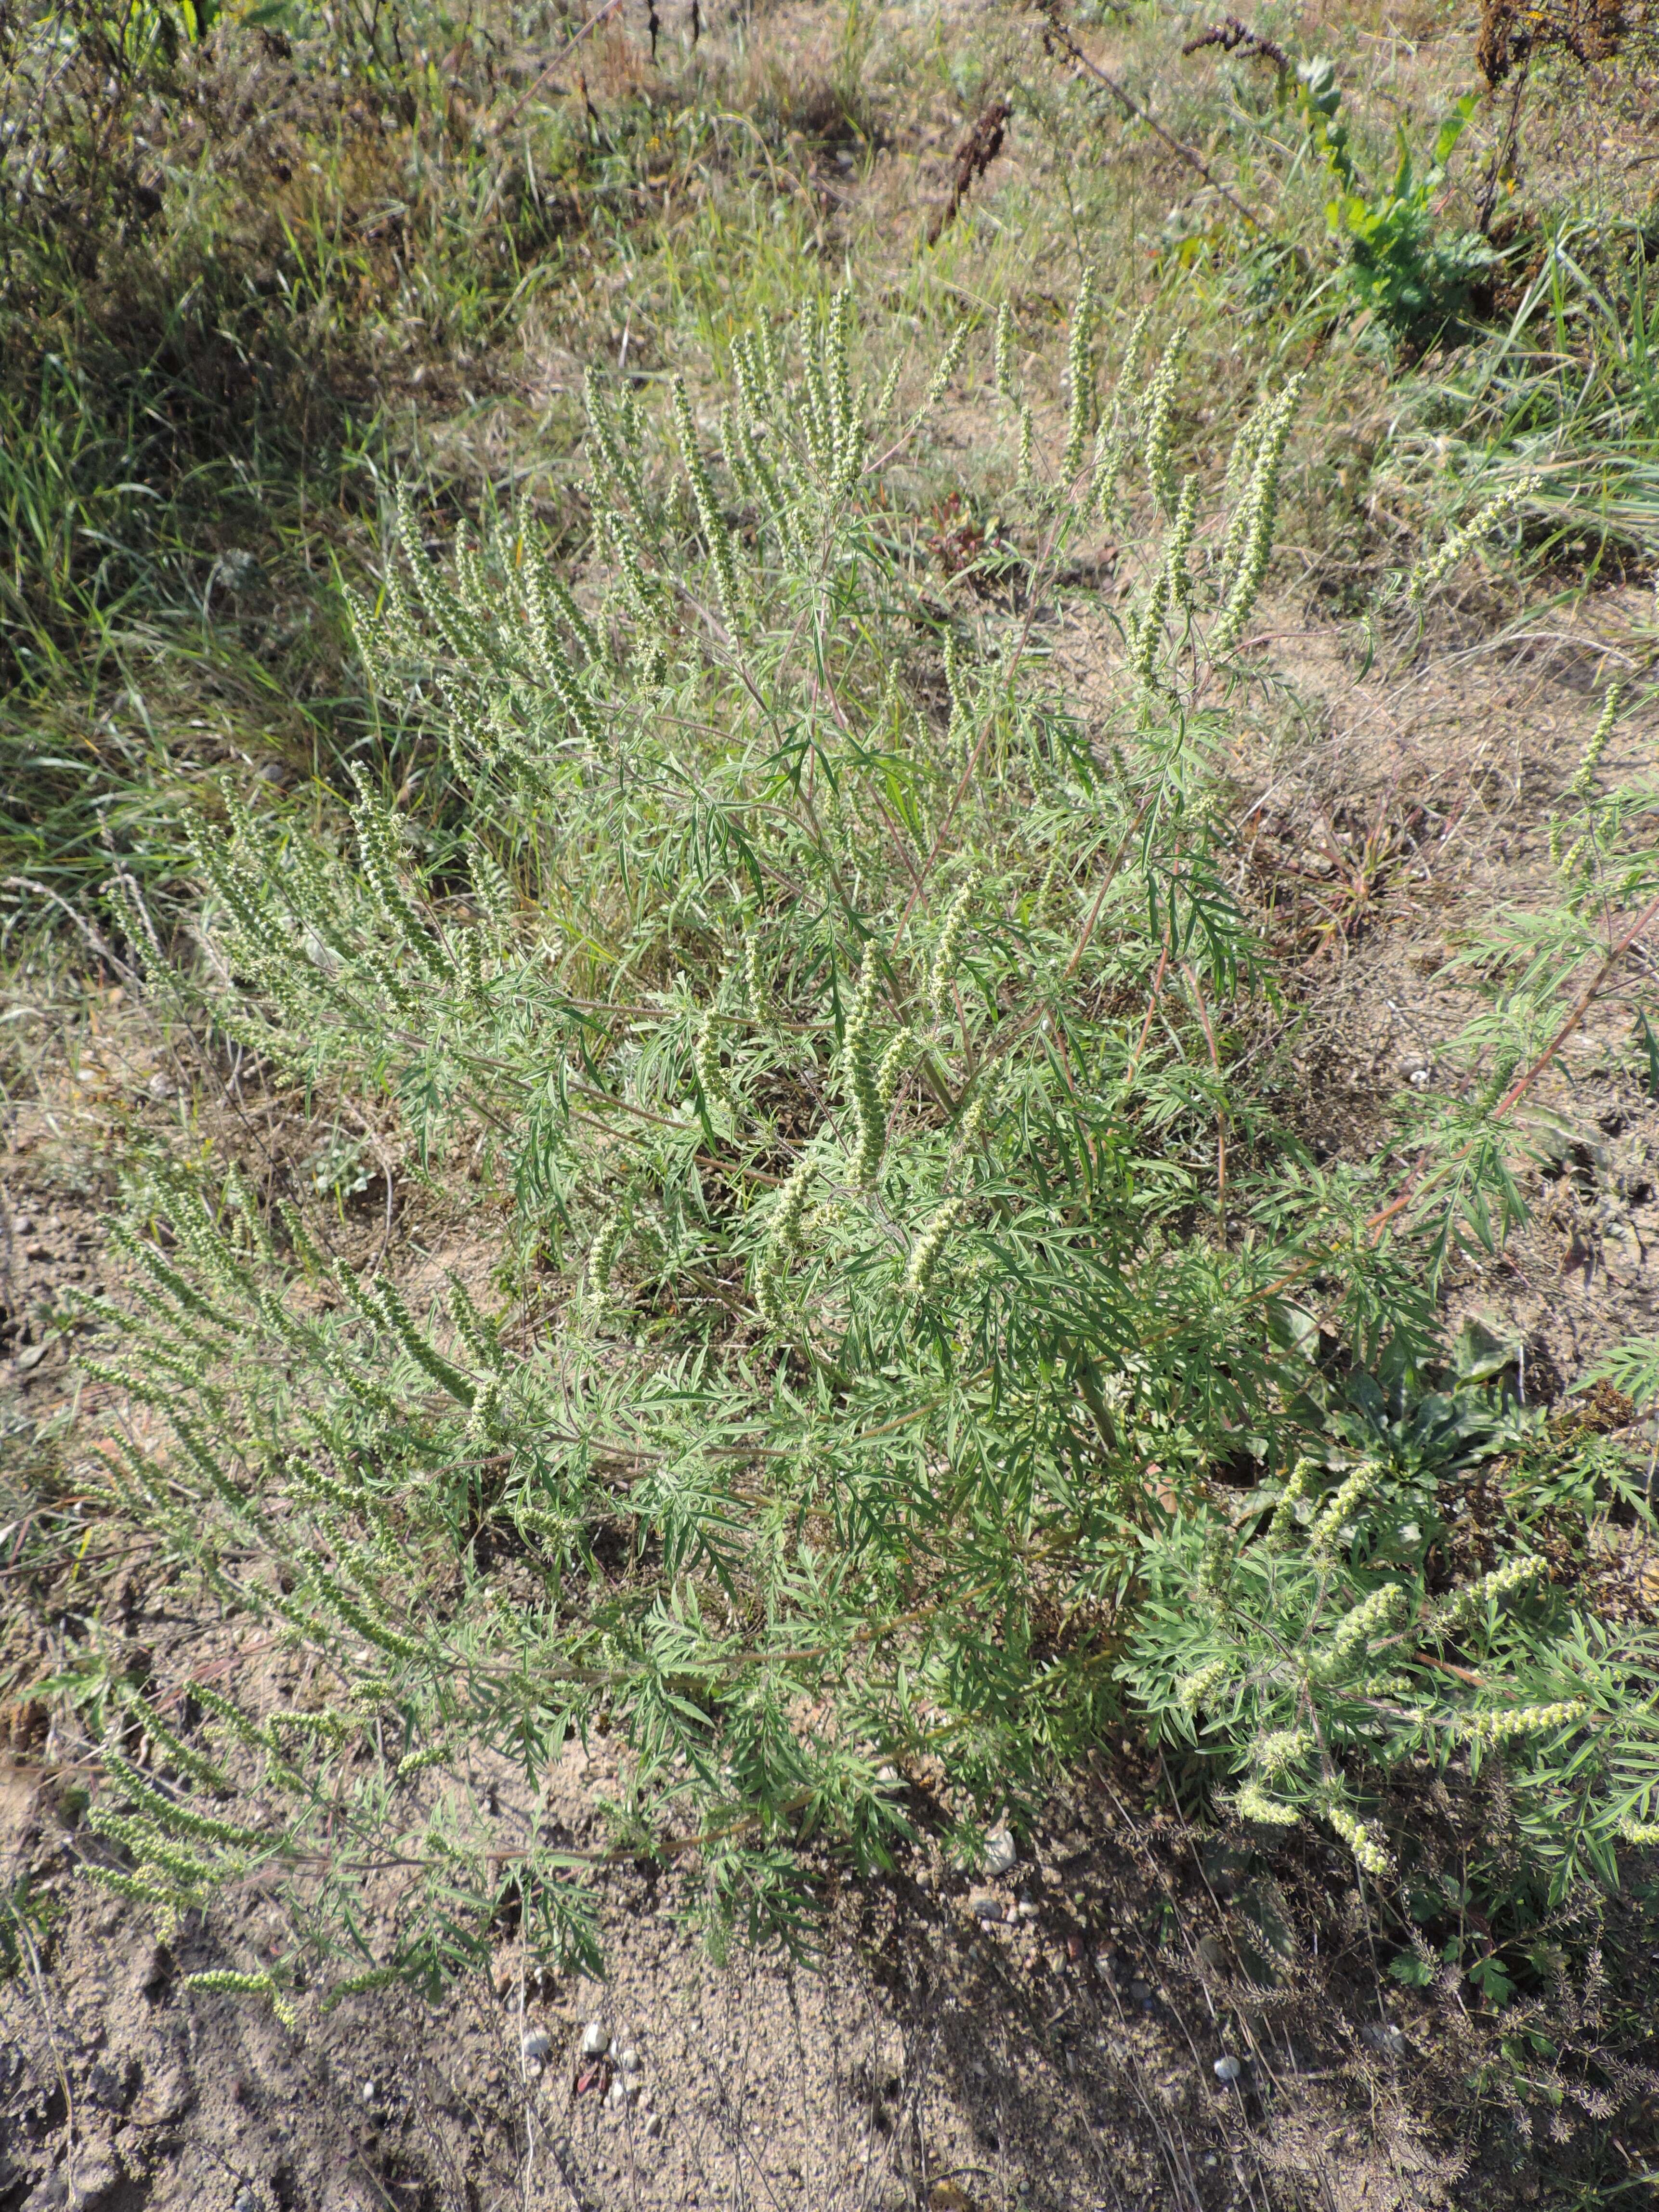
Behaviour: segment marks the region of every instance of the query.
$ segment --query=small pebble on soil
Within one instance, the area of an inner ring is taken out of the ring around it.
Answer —
[[[1006,1875],[1018,1864],[1018,1851],[1012,1835],[1006,1828],[988,1832],[986,1841],[986,1865],[988,1872],[996,1876]]]

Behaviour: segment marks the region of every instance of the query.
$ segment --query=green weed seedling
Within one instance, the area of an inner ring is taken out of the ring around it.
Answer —
[[[1487,241],[1475,232],[1446,234],[1436,213],[1452,155],[1475,106],[1472,95],[1461,99],[1439,128],[1420,169],[1403,123],[1398,126],[1395,171],[1386,185],[1368,185],[1354,155],[1347,125],[1340,118],[1343,94],[1330,62],[1317,58],[1302,65],[1297,76],[1297,99],[1309,138],[1337,190],[1326,209],[1327,228],[1346,253],[1340,285],[1353,307],[1370,312],[1390,337],[1423,343],[1465,312],[1470,285],[1496,257]]]

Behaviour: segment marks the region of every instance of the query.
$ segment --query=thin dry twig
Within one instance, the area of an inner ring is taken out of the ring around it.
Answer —
[[[1091,60],[1060,16],[1060,0],[1034,0],[1045,21],[1044,43],[1052,49],[1055,45],[1113,95],[1125,112],[1144,124],[1174,154],[1194,171],[1255,228],[1264,228],[1264,222],[1218,178],[1198,154],[1176,137],[1115,78]]]
[[[50,1998],[39,1948],[27,1923],[20,1917],[14,1918],[13,1926],[25,1953],[43,2024],[65,2106],[66,2154],[69,2179],[73,2182],[76,2138],[77,2116],[70,2081],[52,2023]]]
[[[52,902],[62,910],[98,958],[135,986],[141,981],[136,969],[113,951],[94,925],[58,892],[31,878],[21,875],[4,878],[0,889],[26,890]]]
[[[622,0],[605,0],[605,3],[565,42],[541,73],[503,115],[492,120],[489,127],[497,135],[512,125],[538,92],[548,85],[559,64],[622,5]]]
[[[1483,237],[1489,235],[1501,179],[1512,160],[1518,134],[1521,107],[1528,80],[1530,53],[1522,56],[1516,75],[1504,136],[1492,155],[1482,189],[1478,212],[1477,229]]]

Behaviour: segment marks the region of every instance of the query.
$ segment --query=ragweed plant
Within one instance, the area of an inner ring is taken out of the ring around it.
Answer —
[[[1211,1513],[1176,1521],[1143,1539],[1143,1591],[1119,1674],[1157,1741],[1192,1748],[1244,1820],[1280,1829],[1321,1824],[1341,1840],[1365,1873],[1386,1881],[1415,1850],[1411,1786],[1455,1769],[1473,1781],[1492,1760],[1504,1768],[1504,1802],[1513,1834],[1505,1888],[1533,1887],[1553,1907],[1589,1881],[1615,1883],[1620,1844],[1649,1840],[1659,1795],[1659,1732],[1648,1690],[1658,1651],[1650,1633],[1613,1632],[1553,1590],[1546,1559],[1518,1550],[1486,1574],[1435,1590],[1431,1564],[1443,1531],[1432,1498],[1383,1461],[1364,1462],[1339,1475],[1304,1460],[1276,1496],[1237,1526]]]
[[[1527,1163],[1546,1158],[1570,1107],[1560,1079],[1569,1077],[1586,1018],[1623,1014],[1635,1068],[1645,1074],[1652,1065],[1651,988],[1639,951],[1659,912],[1659,863],[1651,838],[1656,793],[1602,775],[1602,761],[1616,726],[1622,697],[1616,685],[1607,693],[1581,758],[1547,825],[1554,890],[1526,908],[1504,908],[1468,936],[1448,966],[1480,988],[1484,1006],[1444,1052],[1440,1081],[1411,1105],[1405,1121],[1417,1163],[1404,1199],[1437,1221],[1429,1259],[1435,1277],[1461,1246],[1490,1251],[1527,1210],[1519,1177]]]
[[[1210,624],[1236,641],[1266,564],[1290,395],[1269,399],[1242,482],[1232,568],[1193,573],[1197,501],[1169,474],[1174,345],[1139,428],[1169,537],[1151,548],[1117,705],[1088,726],[1027,665],[1028,610],[982,613],[941,732],[921,689],[938,630],[898,527],[931,411],[963,358],[957,331],[908,423],[866,399],[844,302],[783,341],[764,326],[733,345],[730,403],[709,418],[680,385],[664,420],[589,386],[594,556],[580,597],[530,536],[507,532],[434,561],[409,499],[381,599],[356,614],[371,678],[439,733],[468,829],[458,842],[408,823],[366,779],[338,836],[278,811],[198,824],[204,989],[218,1024],[270,1069],[380,1097],[399,1114],[418,1172],[465,1161],[500,1237],[496,1306],[455,1279],[422,1298],[332,1256],[326,1218],[202,1175],[146,1168],[131,1189],[131,1290],[102,1372],[169,1440],[116,1451],[107,1476],[125,1506],[224,1606],[304,1660],[304,1711],[199,1691],[195,1734],[168,1719],[147,1776],[110,1734],[102,1875],[173,1914],[257,1870],[289,1906],[293,1943],[266,1993],[401,1973],[431,1982],[483,1954],[509,1904],[548,1948],[588,1945],[580,1864],[539,1832],[539,1783],[567,1739],[603,1729],[623,1766],[614,1847],[681,1863],[714,1922],[794,1936],[816,1850],[881,1864],[913,1830],[924,1785],[960,1825],[1020,1803],[1120,1709],[1123,1607],[1154,1532],[1183,1527],[1216,1461],[1249,1445],[1270,1471],[1302,1449],[1305,1375],[1280,1289],[1318,1267],[1326,1328],[1364,1347],[1422,1322],[1395,1249],[1364,1235],[1364,1181],[1310,1166],[1235,1087],[1238,1040],[1273,1018],[1270,975],[1231,888]],[[1324,1636],[1329,1565],[1310,1562],[1287,1604],[1314,1611],[1340,1703],[1397,1621]],[[1035,590],[1103,495],[1085,470],[1042,507]]]

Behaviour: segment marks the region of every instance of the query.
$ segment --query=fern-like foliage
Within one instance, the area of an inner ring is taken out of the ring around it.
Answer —
[[[1612,1629],[1553,1590],[1547,1559],[1522,1551],[1449,1589],[1431,1590],[1431,1564],[1449,1533],[1423,1492],[1384,1461],[1370,1460],[1339,1476],[1304,1462],[1280,1490],[1272,1512],[1249,1516],[1241,1528],[1212,1513],[1184,1518],[1145,1538],[1143,1592],[1119,1674],[1158,1741],[1194,1748],[1247,1821],[1279,1829],[1322,1821],[1347,1844],[1364,1870],[1386,1880],[1416,1848],[1409,1824],[1394,1833],[1386,1817],[1388,1785],[1460,1769],[1473,1778],[1494,1759],[1506,1769],[1503,1800],[1514,1837],[1503,1894],[1534,1893],[1553,1909],[1589,1881],[1616,1885],[1620,1844],[1650,1839],[1659,1778],[1659,1735],[1648,1689],[1659,1652],[1650,1632]]]
[[[1170,540],[1149,547],[1117,704],[1091,726],[1027,659],[1034,604],[1102,491],[1033,493],[1030,552],[951,613],[948,726],[934,716],[940,618],[907,516],[907,464],[963,354],[958,333],[908,423],[865,398],[845,302],[782,346],[765,328],[737,342],[719,443],[683,386],[660,422],[595,383],[589,401],[594,551],[583,603],[529,537],[506,533],[434,562],[409,499],[383,597],[356,615],[373,678],[441,733],[465,837],[410,823],[366,779],[337,836],[282,811],[200,823],[203,983],[218,1023],[274,1070],[395,1101],[420,1163],[468,1162],[501,1243],[499,1311],[453,1285],[427,1303],[335,1261],[314,1222],[193,1174],[146,1170],[131,1191],[132,1284],[106,1376],[168,1425],[170,1448],[112,1466],[125,1502],[227,1606],[305,1652],[317,1711],[264,1715],[219,1700],[202,1724],[234,1753],[235,1817],[189,1809],[212,1782],[177,1757],[164,1790],[115,1762],[106,1836],[172,1911],[260,1860],[281,1877],[300,1954],[433,1980],[479,1955],[509,1890],[556,1949],[590,1945],[579,1865],[538,1834],[535,1784],[568,1735],[602,1725],[626,1753],[617,1843],[697,1864],[717,1923],[797,1933],[803,1869],[823,1844],[882,1864],[911,1827],[906,1776],[925,1778],[963,1822],[1019,1802],[1120,1709],[1122,1603],[1141,1577],[1175,1601],[1212,1470],[1242,1443],[1283,1475],[1304,1447],[1303,1364],[1282,1290],[1318,1264],[1323,1325],[1358,1345],[1423,1322],[1410,1265],[1364,1234],[1368,1178],[1316,1170],[1235,1085],[1235,1058],[1276,1020],[1270,976],[1231,886],[1215,657],[1236,646],[1266,568],[1293,391],[1266,404],[1218,567],[1199,561],[1195,495],[1170,499]],[[1261,1635],[1341,1638],[1337,1570],[1263,1557]],[[1390,1608],[1332,1665],[1330,1698],[1356,1713],[1401,1619]],[[1165,475],[1173,348],[1141,433]],[[1110,492],[1133,452],[1133,395],[1111,405]],[[391,1932],[370,1936],[361,1898],[372,1877],[389,1884]],[[1293,1698],[1260,1726],[1301,1728]]]

